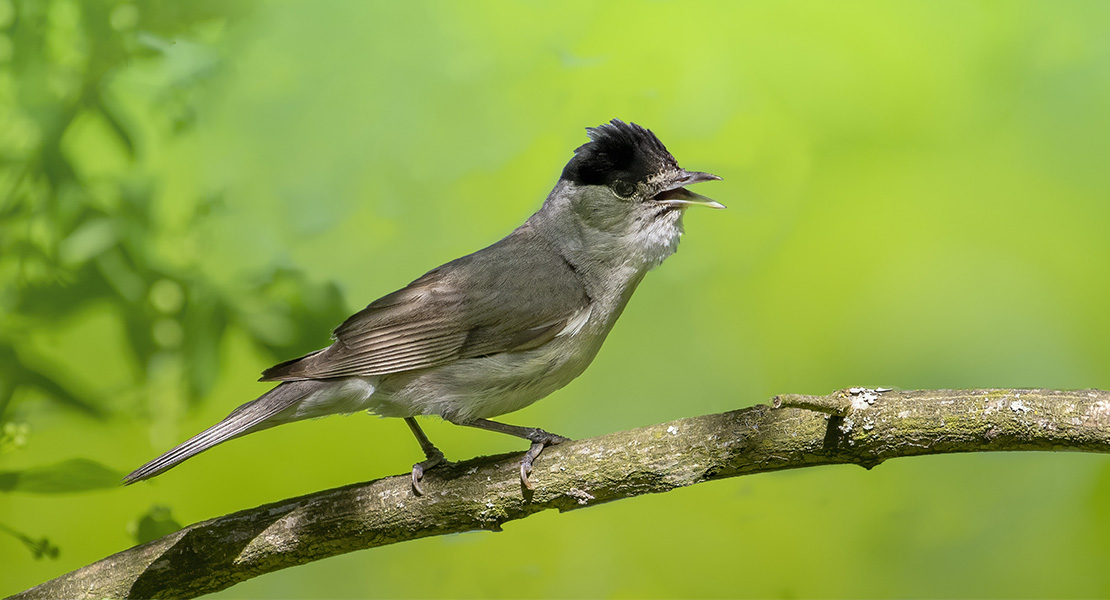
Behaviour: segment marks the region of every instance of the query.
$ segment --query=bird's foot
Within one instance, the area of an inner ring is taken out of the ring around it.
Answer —
[[[457,422],[457,424],[502,433],[529,440],[533,443],[520,462],[520,477],[522,486],[528,490],[535,490],[534,486],[529,479],[529,475],[532,470],[533,463],[546,446],[572,441],[568,438],[547,432],[541,429],[504,424],[486,419],[476,419],[466,422]]]
[[[546,432],[540,429],[533,429],[528,437],[533,443],[522,459],[520,465],[520,477],[522,485],[529,490],[534,490],[535,486],[529,478],[535,460],[540,454],[546,446],[571,441],[569,438]]]
[[[433,446],[429,451],[426,451],[426,460],[414,464],[412,470],[412,485],[414,493],[418,496],[425,495],[426,491],[422,484],[422,480],[425,472],[434,467],[442,465],[451,465],[450,461],[447,461],[443,453]]]

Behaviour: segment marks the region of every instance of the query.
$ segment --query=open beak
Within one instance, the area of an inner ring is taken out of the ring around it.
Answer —
[[[684,186],[705,181],[722,180],[719,176],[703,172],[688,172],[683,170],[668,189],[662,191],[653,197],[652,201],[669,206],[684,208],[695,205],[705,206],[716,209],[725,209],[724,205],[705,196],[687,190]]]

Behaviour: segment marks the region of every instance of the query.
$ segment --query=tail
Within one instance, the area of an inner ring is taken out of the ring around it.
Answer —
[[[279,423],[267,421],[325,385],[325,382],[308,380],[282,383],[256,399],[239,406],[220,422],[144,465],[128,475],[123,480],[123,484],[127,485],[153,477],[210,448],[230,439],[269,427]]]

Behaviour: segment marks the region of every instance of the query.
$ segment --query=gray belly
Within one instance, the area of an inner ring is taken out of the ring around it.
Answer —
[[[480,418],[491,418],[521,409],[561,388],[583,372],[596,355],[605,336],[584,332],[555,339],[539,348],[523,352],[505,353],[485,357],[465,359],[435,368],[383,376],[371,400],[371,411],[384,416],[401,417],[420,415],[438,415],[452,422],[465,422]]]

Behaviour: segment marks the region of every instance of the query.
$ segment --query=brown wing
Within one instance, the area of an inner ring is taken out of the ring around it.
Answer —
[[[330,347],[265,370],[262,380],[290,380],[379,375],[432,367],[465,358],[536,348],[556,336],[591,301],[573,268],[525,226],[501,242],[433,270],[402,289],[377,300],[339,326],[334,333],[335,343]]]

